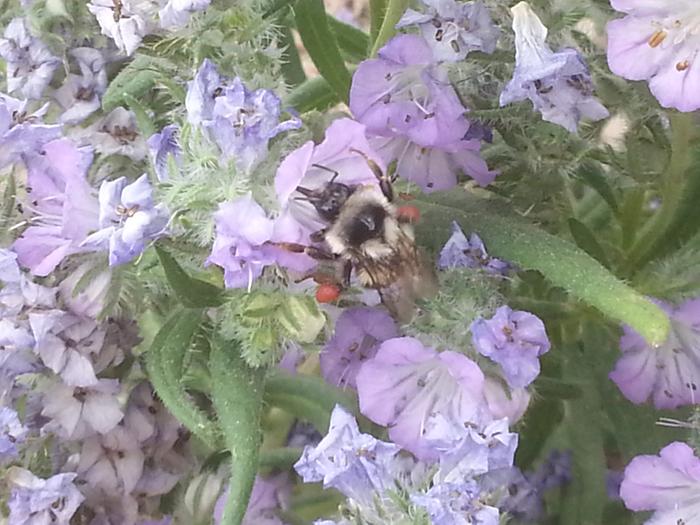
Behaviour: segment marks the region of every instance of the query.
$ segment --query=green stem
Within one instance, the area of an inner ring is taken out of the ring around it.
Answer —
[[[630,272],[641,267],[650,260],[660,244],[675,225],[677,212],[681,208],[680,204],[685,194],[686,184],[690,179],[685,177],[689,165],[691,149],[690,145],[694,128],[691,115],[687,114],[677,113],[671,116],[671,158],[664,176],[662,192],[662,201],[660,210],[649,219],[638,236],[629,253],[626,269]]]
[[[395,26],[408,7],[408,0],[389,0],[384,16],[384,18],[380,27],[376,38],[372,46],[370,57],[375,57],[378,51],[396,32]]]
[[[265,369],[251,369],[244,361],[237,346],[224,346],[221,340],[213,342],[210,358],[210,369],[212,377],[212,398],[224,435],[226,445],[231,454],[231,475],[228,494],[221,525],[240,525],[244,518],[258,467],[260,442],[262,438],[260,424],[264,386]]]

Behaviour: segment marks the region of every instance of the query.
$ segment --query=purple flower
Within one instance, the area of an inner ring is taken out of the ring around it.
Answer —
[[[281,101],[272,91],[263,89],[249,91],[237,77],[215,97],[211,120],[204,122],[205,127],[218,145],[225,158],[235,158],[238,168],[249,172],[267,155],[268,141],[280,133],[301,127],[301,120],[295,117],[283,122],[279,122],[281,111]]]
[[[18,445],[23,443],[28,432],[27,428],[23,426],[19,419],[16,411],[8,407],[2,406],[0,409],[0,465],[18,456]]]
[[[283,525],[283,521],[277,516],[277,512],[286,507],[291,487],[287,473],[283,473],[267,478],[256,476],[251,495],[242,525]],[[226,488],[217,500],[214,511],[214,525],[220,525],[226,500],[230,491]]]
[[[129,494],[134,489],[142,474],[145,457],[135,436],[122,426],[118,425],[105,435],[88,437],[83,443],[77,470],[79,478],[87,482],[91,491],[99,491],[109,495],[118,494]]]
[[[60,62],[58,58],[53,56],[43,42],[31,35],[28,29],[24,18],[14,18],[7,26],[4,33],[4,38],[0,39],[0,55],[6,62],[8,92],[13,93],[18,91],[24,97],[31,99],[39,99],[51,80],[54,72]]]
[[[510,387],[515,388],[523,388],[530,384],[537,376],[540,370],[539,357],[550,349],[550,344],[543,322],[536,316],[530,313],[522,311],[513,311],[509,306],[503,306],[498,308],[494,316],[488,320],[481,318],[477,319],[471,324],[472,342],[478,352],[499,364]]]
[[[634,511],[654,511],[653,518],[645,523],[672,524],[689,524],[696,523],[700,514],[700,502],[698,495],[700,488],[700,459],[696,457],[692,448],[685,443],[673,442],[662,449],[658,456],[644,455],[635,457],[626,468],[620,490],[620,495],[627,508]]]
[[[85,179],[87,171],[92,161],[92,153],[84,148],[77,148],[68,138],[47,143],[37,154],[25,156],[28,173],[28,202],[24,204],[29,217],[30,225],[13,244],[12,248],[18,255],[18,261],[35,275],[46,276],[67,256],[85,251],[80,245],[90,232],[96,230],[98,205],[92,189]]]
[[[185,105],[187,112],[187,119],[190,124],[197,126],[212,120],[215,102],[215,100],[231,82],[228,78],[220,76],[216,65],[208,59],[205,58],[192,81],[188,82],[188,87],[186,96]]]
[[[78,439],[97,433],[105,434],[113,429],[122,419],[123,415],[116,397],[120,389],[118,381],[110,379],[100,379],[97,385],[88,387],[71,387],[59,382],[54,383],[46,392],[44,398],[44,407],[41,414],[53,420],[48,424],[47,430],[54,430],[69,439]]]
[[[40,149],[44,144],[60,137],[61,133],[61,126],[44,124],[40,121],[48,109],[48,103],[33,113],[28,113],[26,100],[22,101],[0,93],[0,169],[18,161],[22,154],[32,153]]]
[[[629,327],[624,326],[620,344],[623,354],[609,376],[628,399],[637,404],[645,402],[651,397],[657,408],[669,409],[698,402],[698,388],[700,384],[700,298],[685,302],[676,308],[660,301],[654,301],[669,315],[671,322],[671,331],[666,341],[658,347],[651,347],[643,337]]]
[[[368,133],[388,137],[401,135],[422,146],[430,147],[450,145],[463,138],[467,128],[462,115],[466,111],[450,83],[445,69],[433,63],[432,51],[424,40],[416,35],[401,35],[392,39],[379,51],[378,58],[362,61],[353,76],[349,105],[354,116],[367,127]]]
[[[165,4],[159,11],[160,27],[167,29],[176,29],[182,27],[187,24],[192,13],[206,9],[209,5],[211,0],[168,0]]]
[[[570,483],[572,479],[572,471],[573,455],[570,450],[561,451],[556,449],[551,451],[545,460],[540,466],[529,478],[540,490],[549,490]]]
[[[363,363],[374,356],[380,343],[384,341],[399,336],[397,326],[392,318],[386,311],[374,308],[360,307],[345,310],[336,321],[334,335],[327,343],[320,355],[320,363],[322,375],[326,381],[336,386],[356,388],[356,376]]]
[[[207,260],[207,264],[215,264],[224,268],[225,287],[232,288],[250,287],[254,281],[262,274],[262,270],[267,266],[274,263],[274,257],[264,244],[270,240],[272,236],[274,225],[272,220],[268,218],[262,207],[249,194],[231,201],[220,204],[219,209],[214,215],[216,226],[216,235],[211,254]]]
[[[111,270],[104,270],[95,275],[86,286],[76,293],[76,286],[89,271],[94,271],[94,262],[88,261],[75,268],[58,284],[60,298],[70,312],[78,316],[96,319],[105,306],[112,275]]]
[[[520,420],[528,408],[531,397],[530,393],[524,388],[513,389],[509,389],[500,378],[486,377],[484,385],[484,395],[489,411],[494,419],[507,418],[511,425]]]
[[[499,32],[497,27],[493,24],[489,11],[480,0],[467,3],[463,3],[452,0],[421,0],[427,8],[425,12],[418,12],[412,9],[406,11],[397,25],[396,28],[418,25],[423,36],[431,48],[436,61],[450,61],[454,62],[464,60],[470,51],[481,51],[487,53],[491,53],[495,50]]]
[[[92,0],[87,6],[89,11],[95,16],[100,26],[102,34],[112,39],[119,50],[130,56],[139,46],[143,37],[152,32],[148,14],[139,10],[140,5],[130,0],[120,0],[117,4],[111,0]]]
[[[321,188],[335,176],[333,171],[338,173],[335,182],[351,185],[378,184],[377,179],[364,158],[357,151],[361,152],[377,163],[381,170],[386,167],[373,151],[366,139],[364,126],[350,119],[343,118],[336,120],[327,128],[323,142],[317,145],[310,141],[288,155],[279,166],[275,179],[275,190],[280,204],[290,215],[297,222],[303,227],[302,238],[298,241],[308,245],[308,235],[327,226],[319,217],[318,213],[308,200],[303,200],[304,196],[296,190],[300,186],[313,190]]]
[[[484,270],[489,273],[496,275],[505,275],[510,267],[508,263],[489,256],[481,239],[476,233],[471,233],[468,239],[457,222],[453,220],[452,227],[452,234],[440,252],[438,262],[438,267],[442,269],[463,267],[470,268],[479,268]]]
[[[612,72],[629,80],[648,80],[651,91],[663,107],[671,107],[683,111],[693,111],[700,108],[700,70],[695,61],[700,50],[699,21],[700,10],[697,3],[691,0],[669,3],[658,1],[643,2],[631,0],[611,0],[612,8],[627,14],[624,18],[611,21],[607,25],[608,41],[608,63]]]
[[[109,266],[127,263],[143,252],[147,241],[152,241],[164,234],[169,220],[169,213],[163,204],[155,205],[152,196],[152,188],[145,173],[130,185],[124,176],[115,180],[103,182],[99,191],[99,225],[101,229],[86,238],[82,246],[91,249],[109,249]]]
[[[105,60],[100,51],[87,47],[81,47],[71,50],[70,54],[74,59],[80,70],[80,75],[69,73],[66,77],[63,86],[56,91],[54,96],[65,111],[59,118],[60,122],[67,124],[76,124],[81,122],[92,113],[100,109],[100,96],[105,92],[107,85],[107,77],[105,69]]]
[[[461,481],[449,483],[441,483],[433,486],[424,494],[411,494],[411,501],[418,506],[426,510],[430,518],[430,523],[434,525],[465,525],[469,524],[490,525],[499,525],[499,509],[483,504],[480,500],[482,491],[478,483],[472,479]]]
[[[64,473],[55,475],[45,480],[34,476],[29,470],[13,467],[10,471],[8,476],[12,489],[8,503],[10,511],[9,522],[15,525],[36,525],[43,524],[68,525],[84,498],[73,483],[76,473]]]
[[[400,450],[397,445],[380,441],[368,434],[361,434],[354,417],[337,405],[332,414],[328,433],[316,447],[306,447],[299,461],[293,466],[304,482],[323,481],[324,488],[332,487],[358,502],[371,502],[376,495],[380,495],[393,486],[392,478],[387,467]]]
[[[137,162],[143,160],[148,152],[146,142],[139,132],[134,113],[122,107],[117,107],[94,124],[76,134],[86,143],[94,147],[95,151],[104,155],[123,155]]]
[[[544,509],[542,494],[538,487],[526,476],[518,469],[514,468],[508,473],[507,482],[507,494],[499,503],[499,507],[506,512],[520,523],[540,523],[543,517]]]
[[[500,95],[500,106],[527,99],[533,103],[534,109],[541,113],[543,120],[560,125],[573,133],[577,131],[578,122],[583,118],[595,121],[609,117],[609,112],[593,95],[594,90],[588,67],[578,51],[574,49],[564,49],[554,54],[546,44],[547,30],[527,2],[521,2],[512,8],[516,50],[516,63],[513,77]]]
[[[370,142],[386,165],[396,162],[396,175],[416,184],[426,193],[450,189],[457,185],[457,175],[461,173],[472,178],[482,187],[491,183],[500,172],[491,171],[479,153],[481,145],[478,140],[457,139],[453,143],[428,148],[401,136],[394,137],[371,137]],[[454,123],[455,128],[459,126],[466,130],[469,124],[465,118]]]
[[[39,355],[45,365],[60,376],[65,384],[70,386],[85,387],[97,385],[98,381],[91,359],[92,355],[100,351],[104,343],[105,333],[94,320],[87,318],[82,318],[57,310],[43,312],[29,312],[29,320],[35,340],[34,351]]]
[[[181,164],[181,148],[178,141],[179,128],[175,125],[168,125],[163,128],[160,133],[156,133],[149,138],[147,142],[152,163],[157,177],[160,182],[168,181],[169,176],[169,167],[171,162],[178,166]]]
[[[360,408],[363,414],[376,423],[389,427],[389,437],[395,442],[413,453],[420,459],[433,459],[438,455],[425,436],[425,431],[433,425],[437,417],[441,416],[455,426],[463,426],[470,423],[478,423],[489,418],[483,399],[484,375],[476,364],[464,355],[449,351],[438,353],[434,349],[425,347],[415,338],[404,337],[387,340],[381,344],[375,356],[361,367],[356,379]]]

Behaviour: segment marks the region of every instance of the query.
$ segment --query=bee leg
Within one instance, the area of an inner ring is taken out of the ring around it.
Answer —
[[[336,260],[338,256],[332,253],[316,247],[304,245],[299,243],[285,242],[271,242],[270,244],[294,253],[304,253],[317,260]]]
[[[378,180],[379,182],[380,188],[387,199],[391,203],[394,199],[394,194],[392,184],[392,179],[384,173],[376,162],[368,157],[367,154],[354,148],[350,148],[350,151],[361,155],[366,161],[370,169]]]
[[[346,260],[343,265],[342,270],[342,282],[344,287],[347,288],[350,286],[350,282],[352,270],[353,266],[351,260]]]

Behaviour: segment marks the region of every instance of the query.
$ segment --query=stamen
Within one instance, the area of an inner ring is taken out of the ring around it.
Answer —
[[[690,66],[690,62],[687,60],[683,60],[685,61],[677,62],[676,67],[677,71],[681,72],[686,71]]]
[[[653,48],[657,47],[664,41],[667,36],[667,32],[663,30],[658,30],[651,36],[648,42],[648,45]]]

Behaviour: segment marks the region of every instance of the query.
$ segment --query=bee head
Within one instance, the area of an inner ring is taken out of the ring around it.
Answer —
[[[334,221],[338,216],[343,206],[354,190],[354,188],[345,184],[333,182],[329,182],[322,189],[312,190],[300,186],[297,189],[315,208],[321,218],[329,222]]]

